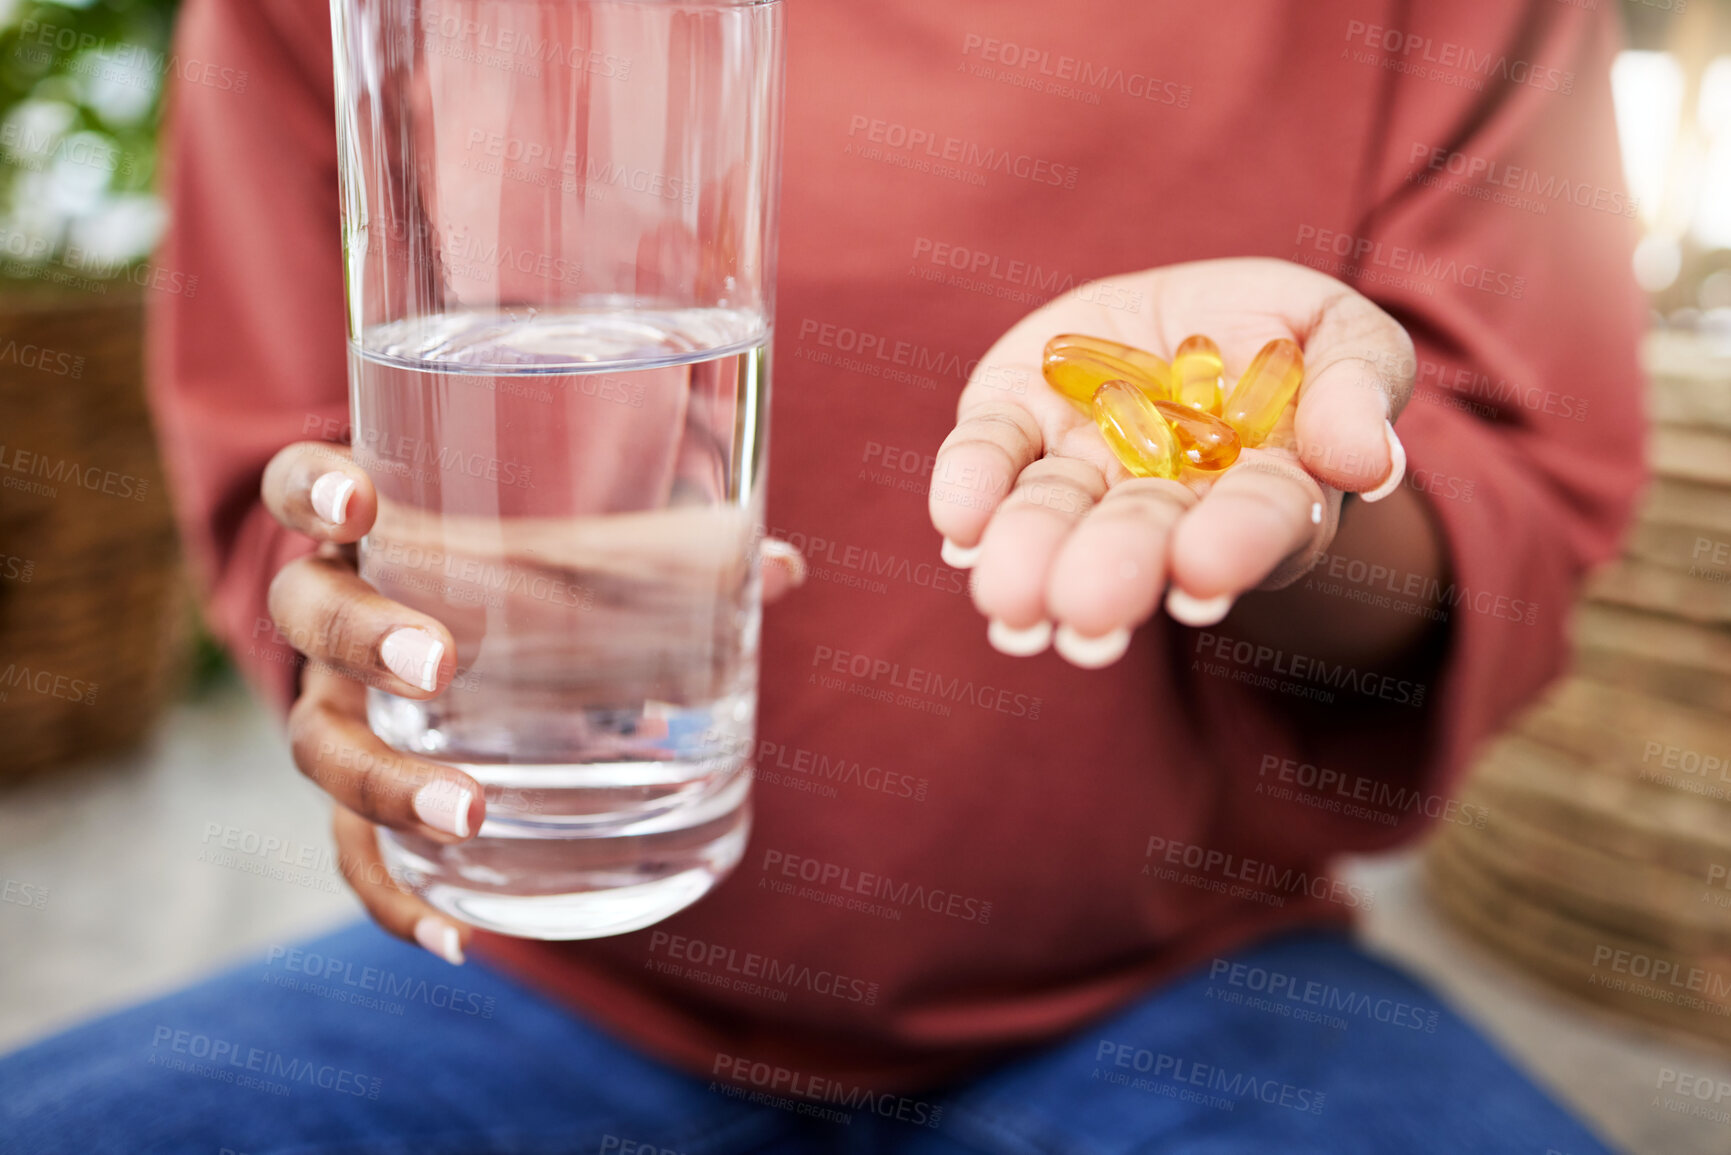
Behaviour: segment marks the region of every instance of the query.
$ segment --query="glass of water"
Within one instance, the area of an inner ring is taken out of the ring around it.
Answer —
[[[444,911],[483,928],[528,938],[573,939],[635,931],[695,902],[738,862],[747,836],[760,612],[757,549],[761,537],[782,85],[783,24],[781,0],[332,0],[354,457],[379,490],[378,520],[360,546],[361,574],[384,594],[444,621],[457,641],[457,678],[429,702],[369,690],[369,723],[391,747],[457,765],[485,786],[488,817],[475,839],[455,847],[381,830],[381,847],[394,876]]]

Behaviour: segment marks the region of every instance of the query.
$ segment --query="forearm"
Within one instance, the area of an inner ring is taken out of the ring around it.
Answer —
[[[1447,612],[1445,592],[1450,582],[1448,551],[1441,526],[1417,491],[1402,485],[1381,502],[1370,504],[1350,497],[1343,510],[1339,530],[1323,562],[1308,576],[1281,590],[1245,595],[1228,619],[1234,635],[1325,661],[1375,668],[1394,666],[1423,653],[1440,628],[1436,610]]]

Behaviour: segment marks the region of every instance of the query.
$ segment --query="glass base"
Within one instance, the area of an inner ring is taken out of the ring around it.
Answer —
[[[580,940],[628,933],[653,925],[697,901],[723,877],[708,869],[693,869],[649,883],[559,895],[514,896],[467,889],[438,882],[427,887],[422,896],[436,908],[474,926],[510,936],[553,941]]]
[[[510,936],[552,941],[580,940],[627,933],[647,927],[696,902],[731,872],[743,856],[750,829],[749,774],[740,774],[721,795],[691,816],[700,820],[681,829],[634,836],[526,838],[488,837],[488,823],[476,839],[452,847],[382,829],[378,844],[391,877],[443,912],[479,928]]]

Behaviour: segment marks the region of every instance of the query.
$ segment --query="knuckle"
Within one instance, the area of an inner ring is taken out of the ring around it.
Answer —
[[[303,556],[287,563],[273,576],[267,588],[267,609],[278,630],[293,648],[305,652],[292,635],[290,618],[295,601],[295,595],[305,582],[311,557]]]
[[[332,589],[326,592],[318,601],[315,616],[315,640],[325,656],[338,665],[351,669],[364,670],[376,665],[373,631],[368,627],[362,601],[350,592]]]
[[[1101,502],[1102,512],[1140,517],[1152,516],[1158,519],[1170,521],[1192,508],[1199,500],[1193,492],[1179,483],[1153,478],[1135,478],[1118,485],[1109,490]]]
[[[358,813],[368,817],[380,816],[389,791],[384,788],[382,777],[374,767],[368,766],[356,772],[351,780],[351,789],[354,807]]]
[[[1049,465],[1043,462],[1024,470],[1005,504],[1006,509],[1040,510],[1067,517],[1080,517],[1096,503],[1099,497],[1098,489],[1081,477],[1075,463],[1053,462]]]
[[[326,708],[320,703],[303,696],[291,708],[286,721],[286,732],[293,762],[302,773],[322,786],[323,761],[330,748],[328,736],[330,728]]]
[[[1259,508],[1277,519],[1285,519],[1290,517],[1295,503],[1289,497],[1285,497],[1266,487],[1245,486],[1232,492],[1231,496],[1234,500]],[[1283,474],[1270,474],[1286,482],[1292,482],[1291,478]],[[1301,486],[1293,483],[1294,490],[1302,490]]]
[[[1031,445],[1038,442],[1039,430],[1031,414],[1019,406],[997,400],[989,400],[969,407],[952,433],[955,442],[984,441],[996,445],[1003,445],[1002,439],[992,435],[999,431],[1009,434],[1015,441]]]

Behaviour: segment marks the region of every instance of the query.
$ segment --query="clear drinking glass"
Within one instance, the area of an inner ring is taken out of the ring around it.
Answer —
[[[332,0],[354,455],[378,485],[380,513],[360,549],[361,574],[385,595],[439,618],[457,639],[457,680],[425,703],[369,690],[369,723],[390,746],[459,766],[485,785],[488,817],[476,839],[455,848],[384,830],[380,842],[392,874],[444,911],[489,930],[542,939],[586,938],[640,929],[699,899],[740,859],[749,827],[748,765],[756,704],[759,578],[782,84],[783,24],[780,0]]]

